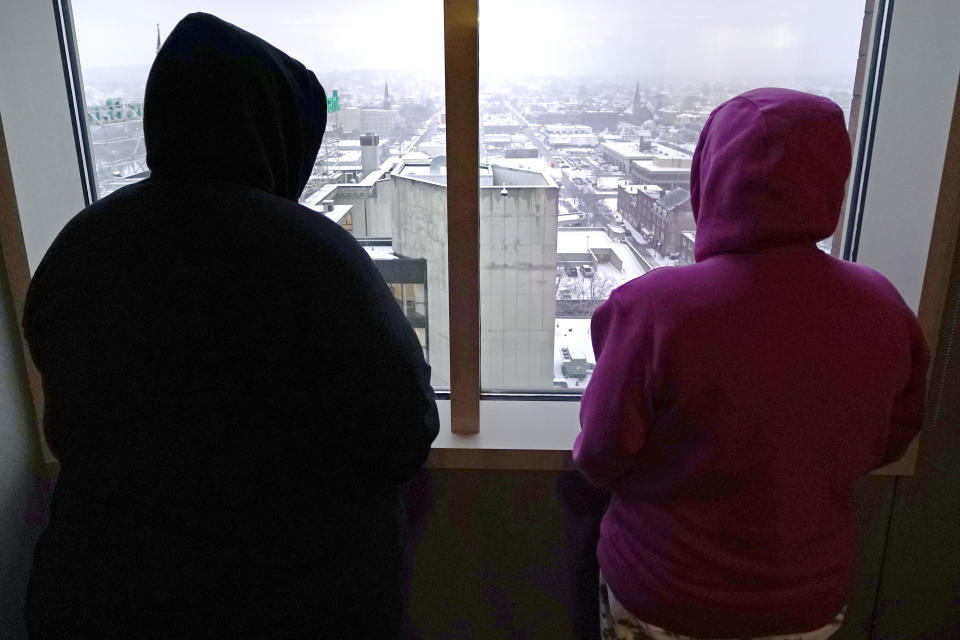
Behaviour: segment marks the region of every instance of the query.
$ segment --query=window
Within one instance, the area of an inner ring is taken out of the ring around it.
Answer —
[[[390,287],[398,304],[403,309],[408,320],[414,329],[429,361],[429,328],[426,274],[427,266],[424,259],[413,260],[404,258],[399,258],[394,260],[382,261],[375,261],[382,275]]]
[[[596,6],[577,7],[567,0],[539,8],[480,0],[481,28],[476,0],[446,0],[379,7],[361,0],[346,7],[291,0],[266,17],[262,7],[212,2],[191,6],[216,13],[276,42],[315,68],[317,61],[283,39],[292,32],[312,46],[320,27],[336,31],[323,42],[332,69],[381,68],[376,43],[386,43],[391,66],[405,66],[410,76],[368,73],[352,84],[341,70],[321,75],[343,135],[328,137],[305,203],[321,211],[325,199],[349,209],[349,220],[383,274],[388,262],[423,261],[423,277],[400,274],[391,284],[422,284],[411,296],[425,326],[414,325],[432,362],[447,362],[453,430],[462,433],[477,430],[482,410],[487,419],[506,425],[503,431],[486,430],[483,447],[518,448],[508,429],[530,438],[520,448],[544,448],[539,440],[560,429],[576,430],[576,402],[504,402],[491,390],[509,391],[510,397],[577,399],[578,388],[547,382],[540,388],[498,384],[484,368],[485,401],[481,402],[481,321],[481,236],[479,164],[486,164],[490,181],[515,174],[490,170],[502,160],[531,160],[543,154],[528,136],[493,128],[515,108],[531,122],[534,93],[553,96],[558,101],[615,98],[632,104],[639,80],[642,95],[650,79],[668,84],[685,70],[682,48],[701,47],[700,61],[718,68],[751,58],[743,46],[714,59],[702,54],[702,43],[736,43],[731,27],[707,29],[714,3],[696,0],[671,5],[676,15],[653,20],[640,14],[658,8],[647,2],[611,4],[603,15]],[[852,246],[847,231],[860,238],[854,259],[879,269],[893,281],[913,308],[938,319],[942,296],[929,287],[929,272],[942,268],[944,251],[930,252],[943,160],[960,63],[960,42],[949,36],[960,19],[960,5],[953,3],[897,3],[869,0],[865,8],[802,0],[763,3],[799,20],[794,29],[751,30],[803,39],[816,32],[822,18],[842,9],[863,19],[858,80],[829,95],[845,108],[850,104],[851,128],[858,128],[859,191],[849,205],[850,222],[833,238],[832,252]],[[133,93],[118,95],[107,82],[96,99],[64,100],[64,89],[97,82],[94,67],[120,67],[139,56],[144,69],[156,47],[158,21],[162,37],[187,9],[144,2],[129,6],[90,0],[58,1],[52,5],[26,3],[0,4],[0,54],[31,64],[0,66],[0,104],[16,191],[25,260],[13,265],[20,271],[36,265],[64,222],[84,205],[84,193],[95,198],[100,188],[134,179],[138,149],[123,147],[124,127],[135,128],[139,98]],[[582,266],[591,266],[594,279],[623,260],[619,250],[633,242],[654,249],[667,260],[690,261],[695,231],[681,231],[678,251],[663,253],[679,209],[662,210],[665,195],[683,176],[682,159],[609,154],[595,167],[577,145],[592,142],[583,126],[589,126],[599,146],[611,141],[596,133],[601,121],[543,123],[536,139],[554,155],[558,240],[565,234],[589,233],[589,262],[552,263],[556,310],[594,301],[598,296],[569,285],[590,286]],[[408,91],[431,113],[415,131],[419,156],[408,157],[405,171],[362,177],[364,152],[375,159],[415,150],[382,132],[383,119],[351,110],[383,111],[385,93],[414,123],[423,111],[404,104]],[[411,208],[420,207],[401,251],[383,200],[366,198],[379,183],[393,189]],[[627,85],[578,83],[569,97],[558,81],[518,83],[509,76],[533,77],[535,64],[556,78],[627,76]],[[99,172],[93,158],[102,146],[87,137],[88,102],[96,119],[117,129],[106,141],[117,147]],[[660,103],[659,123],[676,131],[679,146],[693,125],[682,95],[678,105]],[[674,176],[659,192],[599,181],[613,171],[629,176]],[[647,77],[597,65],[599,60],[639,60],[653,67]],[[655,53],[654,39],[683,26],[696,28],[671,41],[670,55]],[[112,45],[95,65],[84,59],[84,40]],[[576,350],[558,343],[555,314],[550,353],[562,368],[565,346],[573,363]],[[617,122],[617,134],[643,142],[643,125]],[[493,199],[514,197],[511,191],[538,185],[491,184]],[[728,13],[753,28],[764,22],[755,10]],[[836,19],[837,44],[860,30]],[[796,68],[823,66],[825,58],[794,58]],[[608,37],[623,24],[631,28],[629,39]],[[395,295],[409,317],[409,295],[402,289]],[[798,75],[795,86],[820,90]],[[769,64],[791,62],[782,50]],[[614,207],[608,228],[601,206]],[[431,145],[442,145],[449,151],[443,160]],[[283,6],[299,13],[285,23]],[[610,247],[595,242],[595,232],[606,236]],[[411,15],[417,22],[411,29],[400,28]],[[846,63],[846,54],[834,53],[831,60]],[[496,96],[513,94],[506,107]],[[128,167],[108,163],[133,158]],[[436,201],[450,203],[434,215]],[[170,11],[158,19],[146,11]],[[769,81],[789,85],[780,75]],[[362,52],[364,64],[351,64]],[[322,182],[339,173],[338,182]]]
[[[583,391],[594,364],[589,328],[590,314],[616,287],[654,268],[690,263],[695,229],[689,190],[691,159],[701,130],[714,106],[756,86],[782,86],[825,95],[841,105],[848,117],[852,103],[864,13],[863,0],[760,1],[659,3],[612,0],[588,4],[562,1],[546,3],[480,0],[480,218],[481,372],[485,391]],[[486,171],[493,184],[483,182]]]
[[[449,385],[446,280],[445,167],[442,8],[442,0],[421,0],[398,5],[380,0],[362,0],[347,5],[299,0],[282,0],[271,5],[267,20],[262,6],[244,7],[228,0],[135,2],[119,6],[104,0],[72,0],[72,14],[76,27],[76,49],[83,78],[82,98],[91,157],[91,191],[99,198],[149,175],[142,130],[143,100],[149,68],[166,35],[185,14],[198,10],[212,13],[271,42],[312,69],[327,92],[328,122],[322,145],[300,202],[356,236],[379,269],[414,328],[432,366],[434,387],[442,389]],[[397,35],[414,31],[423,35],[397,43]],[[427,286],[435,293],[428,303]]]
[[[862,0],[691,2],[680,5],[612,0],[588,5],[567,1],[545,4],[479,0],[479,91],[467,84],[456,89],[478,109],[478,239],[471,241],[479,268],[479,374],[483,389],[493,392],[580,394],[594,367],[589,316],[617,286],[652,269],[691,261],[695,230],[689,194],[690,164],[696,141],[710,111],[723,100],[756,85],[788,86],[828,95],[850,112],[864,17]],[[432,365],[435,387],[448,387],[453,369],[462,378],[465,366],[451,364],[450,347],[459,323],[450,321],[449,302],[459,287],[447,276],[454,232],[447,229],[448,181],[447,121],[440,75],[440,0],[396,7],[369,0],[349,9],[291,0],[275,4],[266,22],[261,10],[216,0],[201,7],[268,39],[312,67],[330,93],[328,130],[302,201],[362,239],[415,329]],[[193,4],[178,2],[103,10],[104,0],[75,0],[73,9],[97,191],[101,196],[146,174],[141,124],[143,87],[148,66],[165,33]],[[399,23],[414,26],[421,37],[400,47],[391,39]],[[447,12],[459,6],[468,21],[472,3],[447,1]],[[122,41],[97,37],[122,24]],[[120,54],[129,68],[122,72],[110,66]],[[408,71],[370,71],[389,65]],[[477,369],[476,357],[465,365]]]

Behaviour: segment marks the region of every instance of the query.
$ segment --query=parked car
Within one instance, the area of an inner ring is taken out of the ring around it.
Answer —
[[[578,274],[578,268],[575,266],[569,266],[566,270],[567,275],[571,277],[576,277]]]
[[[589,278],[593,277],[594,271],[592,267],[588,265],[585,265],[581,267],[584,277]]]

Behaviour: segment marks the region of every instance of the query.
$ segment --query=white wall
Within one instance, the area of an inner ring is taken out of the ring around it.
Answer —
[[[33,271],[63,224],[84,206],[52,6],[52,2],[36,0],[3,0],[0,4],[0,108],[30,267]],[[37,477],[34,424],[26,381],[21,345],[6,273],[0,261],[0,639],[15,640],[26,637],[22,622],[23,600],[35,542],[44,524],[49,484]]]
[[[507,196],[501,195],[500,187],[485,187],[480,189],[481,382],[486,389],[552,389],[553,367],[558,190],[555,186],[511,187]],[[429,350],[433,385],[441,387],[449,386],[449,308],[447,262],[447,214],[446,187],[422,179],[395,176],[396,198],[393,228],[393,247],[396,252],[409,257],[427,259]],[[532,180],[529,172],[525,172],[527,184]]]
[[[65,222],[84,207],[81,183],[52,5],[49,0],[3,0],[0,4],[0,105],[29,264],[32,272]]]
[[[366,212],[366,236],[373,238],[385,238],[393,236],[393,217],[395,193],[396,188],[393,180],[389,178],[389,174],[384,178],[376,181],[374,188],[374,196],[367,198],[365,202]]]
[[[948,130],[960,71],[960,4],[957,0],[899,0],[894,6],[885,68],[857,262],[876,268],[893,282],[909,305],[916,311],[919,303],[946,147]]]
[[[427,282],[429,337],[429,360],[432,371],[431,383],[436,387],[448,387],[450,376],[449,349],[449,308],[447,258],[447,212],[446,187],[414,178],[409,178],[395,175],[392,179],[395,183],[395,204],[392,226],[394,251],[402,255],[413,258],[424,258],[427,262]]]
[[[554,363],[558,189],[554,187],[511,187],[504,196],[498,186],[480,188],[479,222],[480,226],[481,365],[481,385],[488,389],[552,390]],[[517,170],[512,176],[529,185],[532,181],[530,172]],[[504,170],[495,167],[495,180],[499,185]]]

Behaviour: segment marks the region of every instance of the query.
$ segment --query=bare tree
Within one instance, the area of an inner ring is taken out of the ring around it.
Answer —
[[[591,313],[610,296],[617,283],[615,279],[597,273],[590,277],[582,277],[572,278],[569,288],[573,299],[579,301],[580,312]]]
[[[583,210],[590,215],[591,219],[599,212],[599,207],[601,200],[598,194],[589,187],[584,187],[580,196],[581,205]]]

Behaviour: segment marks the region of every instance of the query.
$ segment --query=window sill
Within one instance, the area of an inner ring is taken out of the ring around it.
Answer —
[[[440,432],[431,450],[426,466],[435,469],[478,469],[563,471],[575,469],[571,457],[571,448],[579,430],[579,402],[544,400],[483,400],[480,404],[480,433],[464,435],[451,433],[450,400],[437,400],[440,418]],[[918,442],[916,438],[900,460],[870,473],[876,476],[913,476],[917,455]]]
[[[427,467],[443,469],[562,470],[572,470],[571,448],[579,430],[579,402],[539,400],[483,400],[480,405],[480,433],[464,435],[451,433],[449,400],[437,400],[440,417],[440,433],[434,444],[427,462]]]

